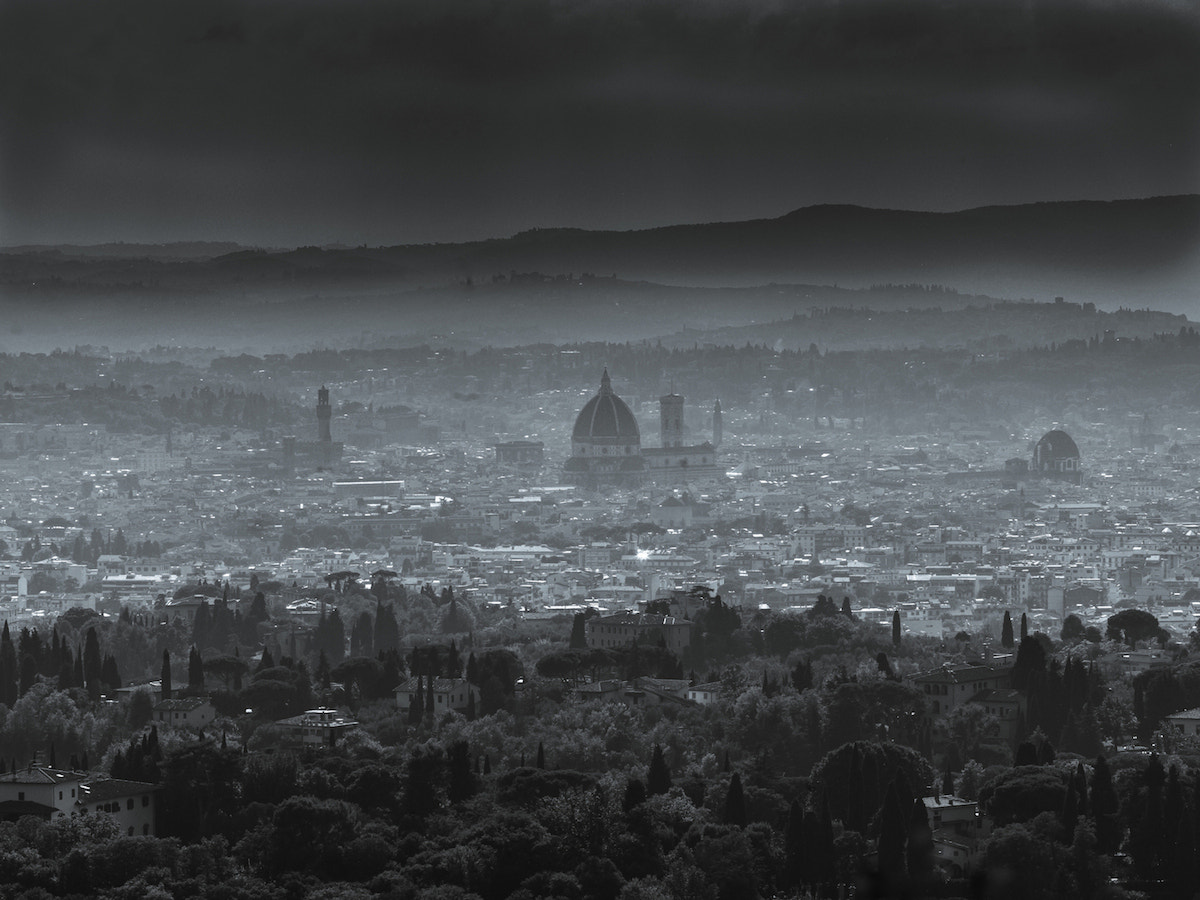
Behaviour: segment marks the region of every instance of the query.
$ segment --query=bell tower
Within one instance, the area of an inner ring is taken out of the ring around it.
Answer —
[[[660,397],[660,413],[661,443],[663,448],[675,448],[683,446],[684,440],[683,417],[684,397],[673,392]]]
[[[330,424],[332,411],[330,402],[328,389],[323,385],[318,392],[318,400],[316,408],[316,414],[318,422],[318,440],[323,443],[332,443]]]

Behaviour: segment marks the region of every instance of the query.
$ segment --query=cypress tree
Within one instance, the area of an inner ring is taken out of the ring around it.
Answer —
[[[357,657],[369,657],[374,655],[374,622],[369,612],[363,611],[357,617],[351,630],[351,655]]]
[[[233,687],[234,691],[241,691],[243,687],[242,678],[242,669],[240,653],[240,649],[235,646],[234,656],[239,664],[234,668],[233,681]]]
[[[844,596],[841,610],[843,615],[849,618],[853,618],[850,596]]]
[[[384,651],[399,650],[399,628],[392,604],[385,604],[377,602],[374,631],[374,647],[377,652]]]
[[[37,681],[38,668],[36,662],[32,656],[27,654],[21,660],[19,684],[19,696],[24,696],[28,691]]]
[[[1104,757],[1099,755],[1094,763],[1090,796],[1090,806],[1096,822],[1097,850],[1102,853],[1111,854],[1118,849],[1120,835],[1116,821],[1118,803],[1109,767]]]
[[[1027,614],[1023,612],[1021,617],[1020,628],[1020,637],[1023,642],[1029,635],[1028,630],[1028,619]]]
[[[193,623],[193,644],[198,647],[205,647],[209,645],[210,633],[212,629],[212,611],[207,601],[203,601],[197,610]]]
[[[747,823],[747,814],[744,793],[739,772],[734,772],[731,777],[729,787],[726,795],[724,811],[724,823],[744,828]]]
[[[115,691],[119,689],[122,685],[118,667],[115,657],[111,654],[107,654],[104,659],[102,670],[101,680],[104,685]]]
[[[325,648],[331,665],[339,665],[345,658],[346,635],[344,624],[341,618],[339,610],[335,607],[332,611],[327,621]]]
[[[1060,821],[1067,837],[1073,836],[1079,813],[1079,801],[1076,781],[1073,776],[1068,781],[1062,809],[1060,813]]]
[[[74,676],[74,662],[73,655],[69,646],[64,643],[60,650],[60,666],[58,674],[58,690],[64,690],[76,686]]]
[[[466,741],[455,741],[448,750],[448,796],[451,803],[459,803],[471,797],[475,793],[474,779],[471,771],[469,747]]]
[[[935,850],[932,831],[923,799],[918,797],[913,800],[911,815],[908,827],[908,837],[906,851],[906,859],[912,892],[917,897],[929,896],[928,888],[932,881],[936,867]]]
[[[647,793],[645,785],[640,779],[634,778],[630,778],[627,783],[622,802],[622,811],[627,814],[647,799]]]
[[[203,663],[201,655],[195,644],[189,649],[188,674],[188,691],[195,694],[202,694],[204,690],[204,684]]]
[[[573,618],[571,634],[569,640],[569,649],[587,649],[586,632],[586,616],[582,613],[576,613]]]
[[[672,784],[670,771],[667,765],[660,745],[655,744],[653,749],[652,756],[648,771],[646,787],[648,795],[666,794],[670,789]]]
[[[805,881],[805,852],[804,811],[799,802],[793,799],[790,806],[784,834],[784,849],[785,853],[783,877],[783,886],[794,895],[799,893]]]
[[[1130,829],[1129,846],[1136,870],[1141,878],[1150,878],[1158,875],[1159,863],[1163,856],[1163,846],[1165,839],[1163,817],[1163,788],[1166,778],[1161,762],[1156,753],[1152,753],[1144,777],[1146,788],[1141,817]]]
[[[911,817],[904,814],[896,782],[894,779],[889,785],[884,801],[880,823],[880,830],[877,845],[879,875],[882,881],[885,896],[894,896],[900,893],[899,888],[904,879],[906,866],[906,837],[908,821]]]
[[[415,693],[410,695],[408,711],[408,720],[409,724],[418,724],[421,719],[421,711],[424,704],[424,686],[423,675],[417,674],[418,681]]]
[[[1181,900],[1193,897],[1196,888],[1197,868],[1195,836],[1192,818],[1185,811],[1179,820],[1174,834],[1175,848],[1170,878],[1174,895]]]
[[[1010,612],[1007,609],[1004,614],[1001,637],[1001,643],[1003,647],[1011,649],[1015,645],[1013,625]]]
[[[856,742],[852,747],[848,778],[846,782],[847,798],[847,812],[845,825],[847,829],[861,833],[866,830],[867,813],[864,798],[864,770],[863,757],[860,744]]]
[[[160,678],[161,682],[162,700],[170,700],[172,696],[171,664],[169,649],[164,649],[163,654]]]
[[[1183,794],[1179,779],[1180,772],[1177,764],[1173,763],[1169,766],[1163,804],[1163,820],[1165,841],[1162,849],[1166,868],[1166,874],[1169,878],[1176,868],[1177,855],[1181,847],[1178,837],[1178,825],[1185,811]]]
[[[899,646],[901,642],[901,620],[899,610],[894,610],[892,621],[892,641],[895,646]]]
[[[536,758],[536,767],[543,770],[546,768],[545,753],[543,743],[539,741]]]
[[[816,826],[815,839],[811,845],[815,862],[812,871],[813,881],[818,884],[831,886],[836,877],[833,823],[827,791],[822,791],[816,816]]]
[[[84,683],[90,698],[95,702],[100,699],[102,678],[102,661],[97,633],[95,628],[90,628],[86,636],[83,657]]]
[[[435,688],[434,686],[435,676],[431,671],[426,687],[425,712],[432,716],[434,711],[435,701]]]

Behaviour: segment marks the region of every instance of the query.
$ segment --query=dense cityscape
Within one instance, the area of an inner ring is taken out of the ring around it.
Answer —
[[[1193,881],[1200,685],[1192,662],[1200,604],[1200,501],[1194,485],[1200,423],[1184,373],[1200,369],[1200,348],[1189,325],[1149,311],[1053,348],[976,334],[970,348],[848,350],[717,346],[693,330],[688,348],[641,344],[333,351],[258,356],[164,346],[137,352],[91,347],[4,356],[4,632],[0,642],[3,880],[21,896],[223,896],[737,897],[856,893],[863,896],[1186,895]],[[1091,308],[1060,302],[1030,306],[1069,333],[1113,322]],[[1131,393],[1141,377],[1155,384],[1155,405]],[[1078,376],[1044,387],[1066,358]],[[1142,372],[1098,383],[1089,369]],[[1026,307],[1006,310],[1015,335]]]

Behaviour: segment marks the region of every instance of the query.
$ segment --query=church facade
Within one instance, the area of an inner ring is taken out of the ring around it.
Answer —
[[[564,476],[568,482],[590,489],[600,489],[604,487],[635,488],[645,483],[676,484],[720,477],[723,471],[717,462],[717,450],[708,440],[700,445],[685,445],[683,419],[684,397],[673,392],[660,398],[661,448],[643,447],[637,420],[629,406],[613,391],[610,377],[606,368],[603,373],[599,392],[588,401],[578,415],[572,433],[572,452],[564,467]]]

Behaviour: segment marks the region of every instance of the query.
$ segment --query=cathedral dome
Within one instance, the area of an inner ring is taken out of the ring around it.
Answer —
[[[618,439],[622,442],[641,441],[636,420],[628,405],[613,392],[606,368],[602,377],[600,391],[584,405],[575,422],[572,437],[573,441],[591,441],[611,439]]]
[[[1044,465],[1067,460],[1079,460],[1080,454],[1077,446],[1074,441],[1065,431],[1055,429],[1048,432],[1040,439],[1035,448],[1034,455],[1037,462]]]

